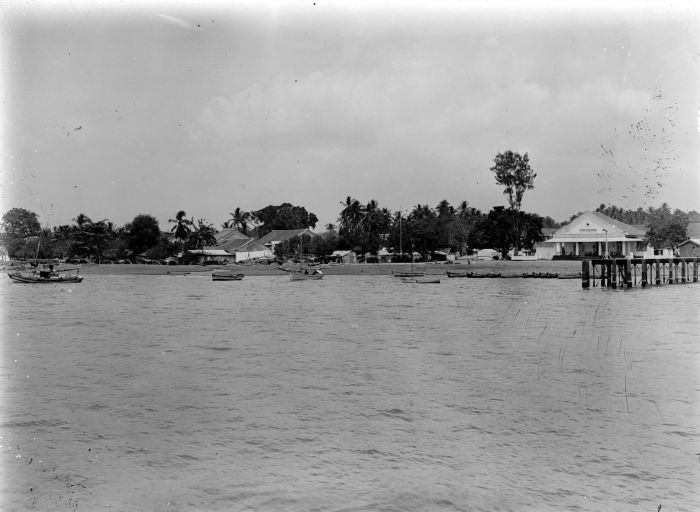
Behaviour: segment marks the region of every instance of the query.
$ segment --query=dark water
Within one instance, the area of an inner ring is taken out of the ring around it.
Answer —
[[[627,291],[581,290],[578,280],[446,279],[439,285],[404,284],[390,277],[328,276],[324,281],[291,283],[284,277],[248,277],[239,282],[213,282],[202,276],[90,276],[80,285],[11,285],[4,275],[0,280],[0,294],[3,300],[0,442],[0,510],[230,511],[429,511],[438,510],[613,511],[700,511],[700,347],[700,285],[681,285]]]

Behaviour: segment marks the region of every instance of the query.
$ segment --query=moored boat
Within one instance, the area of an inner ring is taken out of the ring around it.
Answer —
[[[83,276],[79,275],[79,269],[75,268],[56,270],[50,268],[48,269],[42,269],[38,270],[34,269],[27,271],[12,272],[8,273],[8,277],[14,282],[18,283],[33,284],[38,284],[79,283],[83,280]]]
[[[425,275],[425,272],[394,272],[392,273],[394,277],[403,278],[410,278],[421,277]]]
[[[426,284],[440,284],[440,277],[424,277],[418,276],[416,277],[401,277],[401,281],[405,283]]]
[[[300,238],[299,249],[299,269],[289,270],[290,281],[296,281],[319,280],[323,279],[324,274],[320,268],[316,268],[310,271],[308,263],[306,269],[302,270],[303,251],[302,246],[303,238]],[[318,267],[319,265],[314,266]]]
[[[471,278],[502,278],[501,273],[487,273],[479,274],[470,272],[466,274],[466,277]]]
[[[235,273],[229,270],[214,270],[212,274],[212,281],[239,281],[243,279],[244,274],[240,273]]]
[[[290,271],[290,280],[292,281],[315,280],[319,280],[323,279],[324,275],[322,271],[318,270],[314,270],[313,272],[308,272]]]

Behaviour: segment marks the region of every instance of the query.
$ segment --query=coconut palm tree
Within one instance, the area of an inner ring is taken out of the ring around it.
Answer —
[[[193,221],[186,218],[186,212],[182,210],[177,212],[175,219],[169,219],[169,223],[176,223],[171,230],[176,240],[182,243],[186,242],[188,239],[192,230]]]
[[[216,244],[216,231],[212,224],[207,223],[205,219],[198,219],[197,222],[189,236],[189,242],[194,249],[200,248],[202,252],[202,256],[204,256],[204,247],[208,245],[212,245]]]
[[[234,212],[229,213],[233,226],[241,231],[244,235],[248,234],[249,223],[251,219],[251,212],[246,212],[241,210],[239,206],[235,208]]]
[[[347,195],[346,201],[339,203],[345,207],[341,212],[338,220],[340,228],[341,234],[351,246],[358,242],[362,231],[365,214],[365,210],[359,201]]]

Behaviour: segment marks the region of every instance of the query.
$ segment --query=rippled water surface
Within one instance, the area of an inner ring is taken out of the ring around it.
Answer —
[[[657,511],[700,511],[699,284],[628,290],[581,290],[578,280],[497,279],[444,279],[440,285],[405,284],[387,276],[328,276],[324,281],[291,283],[284,277],[247,277],[239,282],[213,282],[205,276],[89,276],[79,285],[11,285],[4,275],[0,280],[0,295],[3,301],[0,442],[0,510],[233,511],[483,511],[506,510]]]

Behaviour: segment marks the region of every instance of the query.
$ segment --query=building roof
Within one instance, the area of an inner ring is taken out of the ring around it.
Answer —
[[[597,242],[607,240],[611,242],[643,239],[646,235],[646,231],[642,228],[626,224],[599,212],[584,212],[569,223],[556,231],[549,242]]]
[[[234,255],[224,250],[219,249],[207,248],[202,249],[192,249],[187,251],[192,254],[197,254],[207,256],[232,256]]]
[[[688,244],[693,244],[697,246],[700,246],[700,238],[691,238],[679,244],[679,247]]]
[[[332,252],[331,257],[343,257],[353,252],[354,251],[348,250],[336,250]]]
[[[222,248],[230,252],[254,252],[269,251],[269,248],[252,238],[245,239],[239,239],[231,240],[216,248]]]
[[[217,241],[216,244],[218,246],[223,244],[228,241],[233,240],[239,240],[241,239],[246,240],[252,238],[242,233],[236,228],[224,228],[215,235]]]
[[[319,235],[307,229],[294,229],[292,230],[274,230],[258,239],[258,242],[264,245],[275,243],[283,242],[302,235],[319,236]]]

